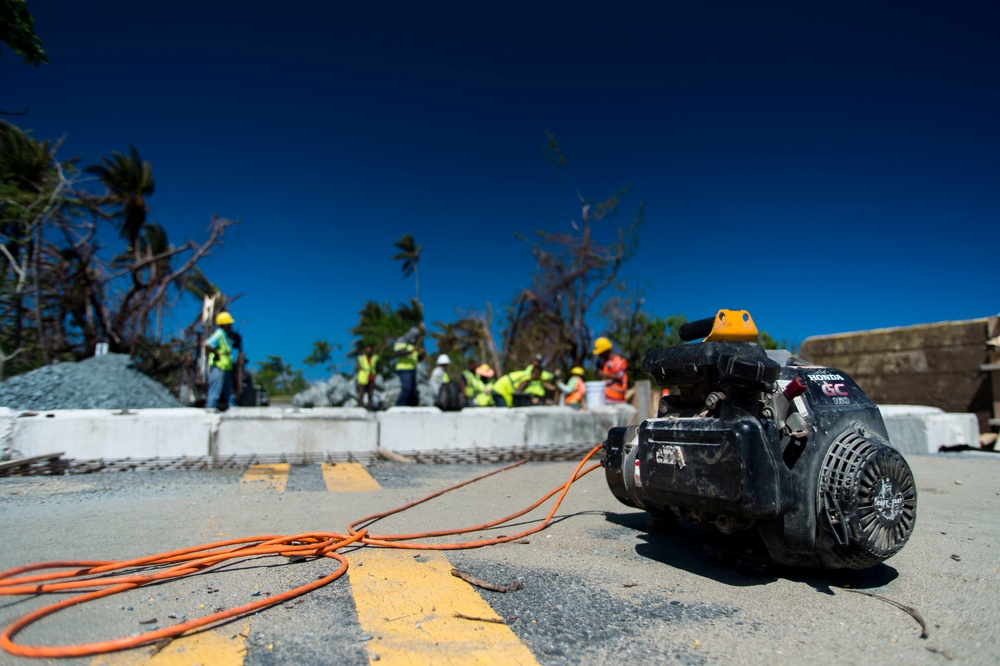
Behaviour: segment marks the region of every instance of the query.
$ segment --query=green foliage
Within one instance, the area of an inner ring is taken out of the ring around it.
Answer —
[[[371,345],[380,358],[380,372],[389,367],[393,345],[396,339],[413,327],[423,329],[423,310],[418,300],[412,298],[408,303],[399,305],[394,311],[388,302],[381,304],[376,301],[368,301],[360,311],[358,324],[348,332],[356,338],[349,356],[356,356],[363,353],[366,345]]]
[[[138,238],[144,227],[148,208],[146,200],[155,190],[151,164],[143,161],[135,147],[130,145],[129,156],[112,150],[109,157],[100,157],[103,164],[87,167],[85,171],[98,177],[108,190],[101,201],[115,207],[114,215],[121,237],[128,240],[130,251],[136,247]]]
[[[783,340],[775,340],[767,332],[759,331],[758,341],[761,347],[766,350],[770,350],[783,349],[788,350],[793,354],[798,352],[797,346],[790,341],[782,339]]]
[[[408,277],[412,274],[415,280],[415,298],[419,302],[419,277],[417,268],[422,245],[417,245],[414,240],[412,234],[406,234],[396,241],[394,246],[401,251],[392,257],[392,259],[402,261],[401,269],[404,277]]]
[[[146,221],[147,199],[154,189],[151,164],[143,162],[133,146],[128,156],[115,153],[87,171],[98,175],[108,190],[99,198],[83,187],[74,159],[60,162],[51,143],[37,140],[16,126],[0,121],[0,378],[59,360],[79,360],[93,354],[96,342],[108,342],[112,352],[131,354],[154,379],[176,376],[182,363],[190,383],[194,382],[192,349],[197,349],[196,330],[200,325],[200,317],[182,334],[163,340],[164,323],[179,300],[174,294],[192,293],[197,296],[220,293],[195,264],[223,239],[224,230],[235,221],[213,217],[207,240],[200,244],[190,240],[178,247],[170,244],[165,227]],[[117,222],[130,247],[115,255],[102,234],[108,220]]]
[[[641,363],[646,354],[653,349],[678,345],[682,343],[677,330],[688,321],[683,315],[671,315],[665,318],[655,316],[642,311],[643,298],[632,299],[614,296],[605,305],[601,312],[609,325],[606,334],[616,346],[617,351],[627,360],[630,384],[641,377]]]
[[[25,63],[38,67],[43,63],[50,62],[42,46],[43,42],[34,34],[33,19],[27,7],[26,0],[0,0],[0,41],[6,44],[15,52],[23,56]]]
[[[313,342],[313,349],[309,356],[302,361],[306,364],[311,367],[321,366],[329,372],[335,372],[336,366],[332,359],[333,351],[342,349],[340,344],[333,345],[325,340],[318,340]]]
[[[254,374],[255,381],[266,391],[271,395],[276,396],[294,395],[308,388],[308,382],[304,379],[302,370],[293,369],[292,364],[286,364],[280,356],[270,355],[266,360],[257,362],[258,369]]]

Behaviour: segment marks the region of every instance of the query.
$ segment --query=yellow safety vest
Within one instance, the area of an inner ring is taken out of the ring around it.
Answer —
[[[408,350],[408,354],[401,356],[397,356],[395,360],[395,366],[397,370],[415,370],[419,359],[419,356],[415,346],[408,343],[397,342],[394,346],[394,351]]]
[[[483,381],[474,373],[468,370],[464,370],[463,375],[465,379],[465,394],[467,398],[474,398],[477,394],[486,390]]]
[[[530,372],[521,370],[523,371],[515,371],[501,377],[493,386],[493,390],[505,399],[506,406],[511,407],[516,386],[526,378],[530,378]]]
[[[222,329],[218,329],[220,333],[218,346],[215,351],[210,354],[209,361],[209,365],[216,367],[224,371],[229,371],[233,369],[232,347],[227,335]]]
[[[358,356],[358,367],[357,384],[368,385],[370,376],[377,367],[379,357],[377,354],[373,354],[370,360],[363,354]]]

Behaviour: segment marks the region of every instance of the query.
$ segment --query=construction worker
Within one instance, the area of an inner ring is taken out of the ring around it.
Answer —
[[[416,371],[420,356],[417,347],[420,332],[417,327],[412,327],[394,343],[393,354],[396,372],[400,378],[402,386],[399,396],[396,402],[396,406],[418,406],[419,399],[416,382]]]
[[[495,372],[489,365],[484,363],[476,368],[476,374],[480,379],[482,383],[482,391],[476,395],[475,399],[477,406],[495,406],[493,395],[493,390]]]
[[[547,392],[555,393],[557,389],[556,385],[553,383],[555,378],[554,374],[545,369],[545,364],[544,359],[541,354],[536,354],[533,363],[525,368],[526,372],[531,373],[535,367],[541,368],[541,373],[539,379],[526,385],[524,392],[532,396],[534,404],[541,404],[545,399]]]
[[[443,384],[451,382],[448,373],[450,366],[450,358],[445,353],[438,356],[435,367],[431,374],[429,381],[433,395],[436,399]]]
[[[470,361],[467,369],[463,371],[462,378],[464,392],[468,406],[494,406],[494,401],[491,391],[493,383],[489,381],[495,375],[494,371],[486,364],[476,366],[474,361]]]
[[[597,357],[596,361],[598,378],[605,381],[605,398],[607,402],[624,402],[628,380],[627,375],[627,360],[612,351],[613,344],[607,337],[599,337],[595,342],[593,353]]]
[[[564,404],[575,409],[581,409],[585,403],[584,401],[586,389],[585,383],[583,378],[584,374],[584,368],[577,366],[572,368],[570,380],[566,384],[556,383],[561,392],[565,394]]]
[[[373,348],[371,344],[366,344],[363,353],[357,357],[356,372],[356,381],[358,401],[359,406],[365,407],[369,411],[374,411],[374,395],[377,367],[379,356],[373,353]]]
[[[466,402],[470,406],[474,404],[473,400],[476,393],[477,387],[481,382],[476,375],[477,364],[475,360],[469,360],[466,367],[462,372],[460,381],[463,387],[463,392],[466,398]]]
[[[234,320],[229,312],[222,311],[216,317],[217,328],[205,342],[204,347],[208,354],[209,376],[208,393],[206,401],[206,408],[218,411],[225,411],[230,407],[233,391],[233,372],[234,368],[233,347],[231,337]]]
[[[520,370],[509,373],[497,380],[493,386],[492,393],[496,406],[512,407],[513,403],[513,397],[515,393],[527,393],[533,396],[533,400],[537,399],[539,386],[541,390],[541,395],[544,396],[544,389],[541,385],[542,370],[540,366],[536,365],[529,370]]]

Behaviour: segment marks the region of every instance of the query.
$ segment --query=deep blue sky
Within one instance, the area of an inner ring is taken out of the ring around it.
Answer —
[[[513,232],[567,231],[580,214],[575,188],[598,201],[626,182],[634,187],[622,211],[629,216],[640,198],[647,205],[639,252],[621,274],[645,293],[647,312],[707,317],[721,307],[749,309],[761,330],[798,344],[808,336],[996,315],[997,233],[1000,210],[1000,10],[995,2],[892,2],[338,3],[211,2],[33,0],[28,3],[52,64],[31,68],[7,48],[0,51],[0,109],[30,113],[9,119],[44,140],[66,136],[60,157],[81,156],[86,164],[132,143],[153,166],[156,183],[150,219],[163,224],[174,242],[200,237],[213,212],[243,221],[203,268],[228,294],[244,293],[232,308],[253,362],[275,353],[299,368],[317,338],[350,346],[349,330],[367,299],[399,304],[413,295],[413,279],[403,280],[392,243],[407,232],[421,244],[420,291],[428,322],[456,319],[456,310],[501,309],[532,277],[530,250]],[[543,156],[546,129],[556,136],[570,162],[569,174],[557,171]]]

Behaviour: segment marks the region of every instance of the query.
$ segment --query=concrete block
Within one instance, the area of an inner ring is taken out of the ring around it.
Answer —
[[[19,412],[13,426],[13,449],[25,457],[64,452],[67,459],[98,459],[203,457],[209,454],[210,415],[199,409],[176,408],[172,409],[148,409],[122,412],[117,410],[60,410],[37,412]]]
[[[376,449],[379,439],[379,424],[373,414],[361,408],[336,408],[286,409],[249,407],[231,410],[214,416],[218,421],[217,431],[214,436],[213,452],[221,459],[232,455],[265,454],[322,454],[330,452],[371,452]]]
[[[435,407],[396,407],[376,414],[380,425],[380,445],[394,451],[414,451],[448,449],[501,448],[516,448],[525,446],[528,418],[527,412],[537,408],[504,409],[500,408],[466,408],[458,412],[443,412]]]
[[[937,454],[940,446],[962,444],[978,447],[979,427],[978,420],[975,414],[967,413],[947,413],[936,407],[909,405],[879,405],[892,445],[905,455],[914,454]]]
[[[13,440],[14,424],[16,417],[16,413],[5,407],[0,407],[0,461],[11,459],[14,454]]]
[[[636,409],[626,404],[590,408],[586,410],[574,410],[570,408],[550,406],[522,408],[527,417],[527,427],[524,445],[533,449],[543,448],[547,446],[580,445],[596,445],[604,441],[610,428],[616,426],[628,425],[636,415]]]

